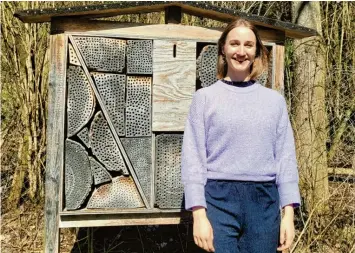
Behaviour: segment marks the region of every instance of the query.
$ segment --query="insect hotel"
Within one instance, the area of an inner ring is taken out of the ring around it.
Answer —
[[[269,51],[269,67],[258,80],[265,86],[283,92],[284,54],[284,42],[286,37],[301,38],[314,35],[314,31],[300,26],[210,5],[202,2],[150,2],[142,1],[75,7],[63,9],[28,10],[17,12],[16,16],[25,23],[51,22],[51,52],[48,112],[46,182],[46,252],[57,252],[59,247],[59,228],[127,225],[176,224],[189,217],[188,213],[183,211],[183,189],[180,179],[181,150],[184,126],[193,94],[197,89],[211,85],[216,81],[217,42],[223,29],[180,25],[183,13],[228,23],[239,16],[257,25],[262,39]],[[143,24],[93,20],[94,18],[165,11],[165,24]]]

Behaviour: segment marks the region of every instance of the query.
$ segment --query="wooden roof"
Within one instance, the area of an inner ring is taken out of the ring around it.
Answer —
[[[63,8],[41,9],[23,10],[17,11],[14,15],[23,22],[28,23],[50,22],[55,17],[67,17],[90,18],[97,18],[128,14],[134,14],[156,12],[164,11],[167,7],[174,6],[180,7],[182,12],[188,14],[220,21],[228,23],[238,17],[243,18],[258,26],[283,31],[285,32],[286,37],[295,38],[302,38],[317,35],[317,31],[291,23],[268,18],[256,15],[246,13],[231,9],[215,6],[205,2],[191,1],[186,2],[180,1],[128,1],[126,2],[116,2],[108,4],[81,6]]]

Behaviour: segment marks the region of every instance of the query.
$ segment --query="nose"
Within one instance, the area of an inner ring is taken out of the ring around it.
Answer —
[[[241,45],[238,47],[237,54],[240,56],[244,56],[245,54],[245,49],[243,45]]]

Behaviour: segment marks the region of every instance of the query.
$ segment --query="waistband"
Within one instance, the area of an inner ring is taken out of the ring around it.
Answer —
[[[218,182],[233,183],[237,183],[254,184],[276,184],[276,180],[264,181],[252,181],[236,180],[220,179],[207,179],[207,183],[210,182]]]

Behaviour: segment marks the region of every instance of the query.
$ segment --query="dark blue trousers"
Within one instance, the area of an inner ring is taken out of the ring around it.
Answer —
[[[276,253],[279,241],[280,216],[278,191],[275,182],[252,182],[219,180],[214,180],[208,179],[205,188],[205,192],[207,204],[207,215],[213,229],[215,253]]]

